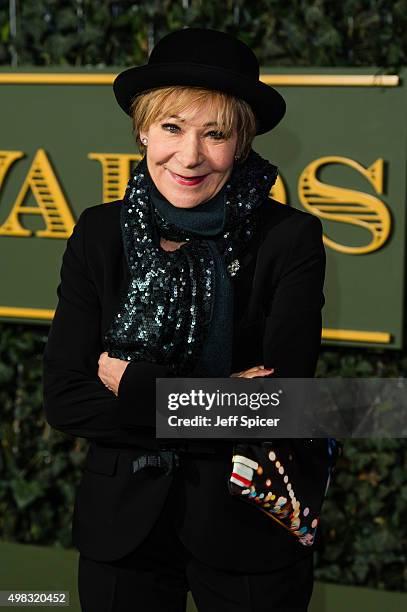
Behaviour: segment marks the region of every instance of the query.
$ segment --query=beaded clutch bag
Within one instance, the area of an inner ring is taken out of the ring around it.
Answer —
[[[252,443],[238,443],[234,445],[233,468],[228,484],[230,493],[238,498],[260,509],[286,529],[303,545],[308,546],[313,545],[323,503],[338,456],[342,453],[343,445],[334,438],[312,439],[278,439],[266,442]]]

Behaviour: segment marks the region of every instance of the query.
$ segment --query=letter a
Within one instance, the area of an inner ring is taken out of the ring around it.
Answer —
[[[39,148],[11,211],[7,219],[0,228],[0,236],[31,236],[34,232],[28,229],[23,228],[19,220],[19,215],[24,214],[42,215],[47,229],[34,231],[37,237],[61,238],[70,238],[75,222],[55,175],[50,162],[44,150]],[[38,206],[22,206],[29,189],[31,189]]]

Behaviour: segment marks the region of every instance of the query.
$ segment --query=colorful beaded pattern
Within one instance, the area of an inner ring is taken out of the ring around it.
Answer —
[[[289,467],[282,464],[274,450],[268,450],[267,458],[271,464],[262,466],[251,458],[241,454],[232,456],[233,467],[230,481],[234,486],[231,491],[234,494],[239,494],[256,505],[292,533],[302,545],[311,546],[314,542],[316,532],[320,517],[309,505],[304,507],[300,500],[296,497],[294,486],[289,477]],[[335,465],[337,453],[341,452],[341,446],[335,438],[327,438],[327,451],[330,458],[324,495],[326,495]],[[289,461],[293,460],[293,454],[289,454]],[[323,500],[320,500],[318,511],[319,512]],[[284,489],[283,495],[276,492]],[[263,473],[267,475],[267,478],[262,478]],[[268,477],[272,473],[272,478]]]

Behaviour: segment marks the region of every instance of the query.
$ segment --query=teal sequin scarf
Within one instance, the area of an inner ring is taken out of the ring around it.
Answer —
[[[145,157],[135,168],[126,188],[121,210],[121,227],[124,247],[130,272],[130,284],[121,296],[119,309],[104,337],[105,349],[110,357],[162,364],[166,364],[174,376],[187,376],[192,372],[199,361],[207,338],[215,300],[217,259],[221,260],[230,277],[236,276],[239,269],[239,259],[256,228],[256,216],[254,212],[264,201],[277,177],[277,168],[252,149],[245,162],[234,166],[228,182],[222,188],[224,218],[221,231],[209,237],[211,215],[207,216],[207,228],[192,223],[189,228],[169,222],[153,204],[152,192],[154,185],[149,175]],[[164,251],[160,246],[160,236],[167,239],[187,243],[174,252]]]

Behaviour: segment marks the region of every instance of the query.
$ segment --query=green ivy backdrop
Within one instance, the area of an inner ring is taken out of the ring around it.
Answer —
[[[341,3],[324,0],[306,1],[296,0],[226,0],[222,2],[194,0],[150,0],[145,2],[89,0],[11,0],[0,4],[0,65],[11,66],[29,65],[126,66],[145,62],[156,41],[170,30],[185,26],[211,27],[231,32],[252,46],[263,66],[375,66],[392,73],[407,62],[407,0],[345,0]],[[70,525],[75,487],[79,481],[87,444],[85,440],[72,438],[51,429],[44,420],[42,403],[41,360],[48,332],[47,326],[0,323],[0,538],[4,540],[71,547]],[[316,578],[323,581],[361,585],[390,590],[407,591],[407,443],[400,439],[387,440],[344,440],[344,452],[326,499],[321,527],[323,544],[316,558]],[[322,350],[317,376],[406,376],[407,352],[338,348]]]
[[[376,66],[393,69],[406,63],[407,47],[407,0],[316,0],[312,1],[296,0],[153,0],[137,1],[89,0],[10,0],[0,3],[0,64],[123,66],[145,62],[152,47],[159,38],[170,30],[186,26],[212,27],[230,32],[238,36],[254,49],[262,65],[297,66],[327,65],[332,66]],[[16,4],[16,17],[10,14],[10,7]]]

